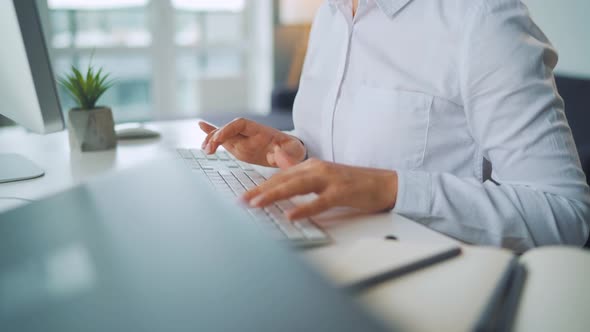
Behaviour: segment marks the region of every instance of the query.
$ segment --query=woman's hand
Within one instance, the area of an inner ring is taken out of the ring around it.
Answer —
[[[397,173],[393,171],[347,166],[313,159],[298,164],[283,151],[276,146],[274,155],[277,163],[283,170],[258,187],[244,194],[243,200],[253,207],[264,207],[274,202],[309,193],[315,193],[319,196],[312,202],[298,206],[287,212],[287,217],[292,220],[313,216],[333,207],[342,206],[357,208],[367,212],[376,212],[394,208],[397,197]]]
[[[262,125],[246,119],[239,118],[220,128],[217,128],[207,123],[203,122],[199,123],[200,128],[208,135],[202,145],[202,149],[209,154],[215,153],[219,146],[222,146],[237,158],[245,162],[258,165],[275,167],[277,166],[274,156],[274,146],[280,146],[282,151],[288,155],[290,159],[299,162],[305,158],[306,150],[302,142],[298,139],[273,128]]]

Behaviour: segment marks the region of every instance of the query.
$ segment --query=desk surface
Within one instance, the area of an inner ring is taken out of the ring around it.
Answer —
[[[150,128],[156,129],[162,134],[162,138],[131,141],[120,141],[116,150],[100,152],[82,153],[70,150],[67,132],[61,132],[44,136],[28,133],[24,129],[15,127],[0,129],[0,153],[18,153],[34,161],[46,171],[46,175],[38,179],[0,185],[0,212],[23,202],[1,198],[13,197],[36,200],[67,189],[97,176],[125,169],[173,153],[175,147],[199,147],[205,136],[198,127],[198,120],[183,120],[179,121],[156,122],[149,124]],[[456,242],[449,238],[429,229],[424,226],[397,215],[389,213],[372,216],[350,216],[342,217],[336,211],[320,219],[322,224],[338,243],[350,241],[363,237],[380,237],[393,234],[402,240],[443,244]],[[262,169],[262,173],[270,171]]]
[[[4,199],[8,197],[15,197],[36,200],[67,189],[94,177],[128,168],[167,154],[171,156],[175,147],[199,147],[205,135],[198,129],[197,120],[182,121],[159,122],[148,124],[162,133],[162,138],[134,141],[121,141],[116,150],[101,152],[86,153],[74,152],[70,150],[67,133],[62,132],[44,136],[28,133],[20,128],[6,128],[0,130],[0,153],[18,153],[27,157],[37,163],[46,170],[46,175],[39,179],[7,184],[0,184],[0,212],[24,203],[23,201]],[[317,219],[335,241],[333,245],[327,247],[305,251],[305,255],[312,258],[316,262],[326,262],[337,256],[341,247],[363,238],[380,238],[391,234],[403,241],[433,245],[443,245],[457,242],[424,226],[393,213],[368,216],[352,216],[346,212],[344,216],[338,211],[333,211]],[[378,303],[383,312],[387,312],[382,297]],[[427,326],[415,325],[416,330],[428,330]]]

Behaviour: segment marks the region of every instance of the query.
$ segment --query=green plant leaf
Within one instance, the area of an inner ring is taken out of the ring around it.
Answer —
[[[100,97],[115,84],[115,80],[109,80],[110,74],[104,74],[103,68],[99,68],[97,72],[90,63],[84,75],[82,73],[79,69],[74,66],[71,67],[71,73],[58,78],[58,82],[74,99],[81,109],[94,109]]]

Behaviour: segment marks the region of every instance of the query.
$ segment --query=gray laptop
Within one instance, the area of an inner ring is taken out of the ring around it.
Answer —
[[[259,233],[259,229],[243,221],[251,219],[243,211],[230,205],[201,180],[175,164],[158,162],[99,180],[36,203],[0,215],[0,331],[80,332],[85,331],[380,331],[384,328],[345,294],[338,292],[303,263],[299,257],[287,248]]]

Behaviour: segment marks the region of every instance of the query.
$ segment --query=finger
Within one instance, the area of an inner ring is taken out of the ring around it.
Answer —
[[[279,152],[279,157],[277,158],[277,153],[275,153],[275,149],[277,149],[277,146],[275,145],[272,152],[267,153],[266,157],[267,161],[268,164],[272,167],[278,167],[284,169],[286,169],[297,164],[296,160],[281,148],[280,147],[281,152]],[[278,164],[277,159],[279,159],[280,165]]]
[[[211,139],[215,134],[217,131],[218,133],[218,129],[216,129],[208,133],[205,139],[202,144],[201,148],[207,152],[209,143],[210,143]]]
[[[316,199],[311,202],[306,204],[300,205],[286,212],[287,217],[291,220],[295,220],[300,219],[311,217],[321,213],[335,206],[336,206],[336,195],[326,192],[321,195]]]
[[[276,163],[274,156],[274,153],[270,152],[266,155],[267,162],[271,167],[275,167],[277,166]]]
[[[240,135],[246,136],[250,136],[255,135],[257,131],[253,128],[254,126],[252,121],[240,118],[233,121],[221,128],[217,134],[213,138],[213,142],[221,144],[226,140],[234,137]]]
[[[207,135],[201,146],[202,149],[205,150],[211,138],[218,129],[218,128],[212,125],[202,121],[200,123],[199,121],[199,126],[203,132],[207,133]]]
[[[242,134],[248,131],[249,120],[243,119],[237,119],[219,129],[212,137],[209,142],[209,153],[213,153],[217,150],[219,146],[224,145],[228,140],[233,139],[240,136],[246,136]]]
[[[250,205],[254,207],[265,207],[272,203],[291,198],[295,196],[302,195],[318,191],[318,182],[312,177],[307,177],[305,178],[294,178],[271,188],[255,197],[250,201]]]
[[[198,123],[198,124],[202,131],[203,131],[208,134],[213,131],[217,129],[218,128],[214,126],[205,122],[202,121]]]
[[[277,174],[266,181],[262,183],[256,187],[250,190],[243,194],[241,199],[245,202],[248,203],[254,198],[258,196],[269,189],[270,188],[278,183],[282,183],[281,182],[276,180],[276,178]]]
[[[288,154],[282,149],[278,146],[274,146],[274,159],[278,167],[284,170],[289,168],[292,167],[298,163],[298,161],[294,158]]]
[[[268,191],[274,187],[286,182],[293,178],[297,179],[300,178],[305,178],[305,170],[301,169],[297,166],[286,171],[282,171],[273,175],[272,177],[258,186],[245,193],[242,197],[245,202],[249,202],[251,200],[255,197],[267,191]]]

